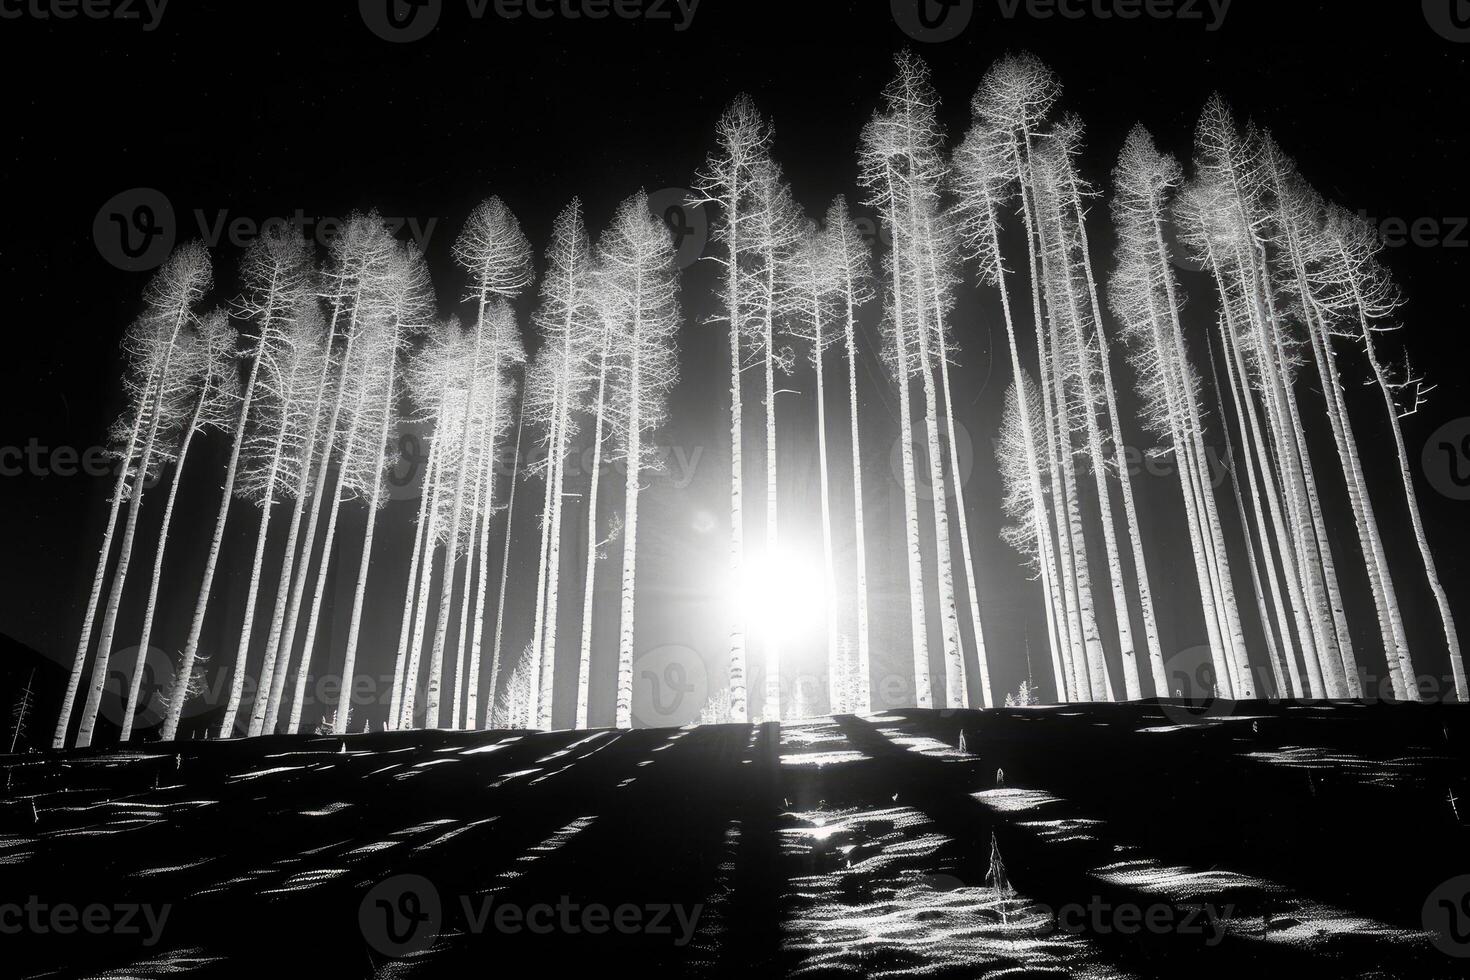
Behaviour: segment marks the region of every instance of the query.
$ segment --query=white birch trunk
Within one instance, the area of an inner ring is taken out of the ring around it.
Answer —
[[[587,507],[587,558],[584,573],[582,619],[580,641],[575,728],[586,729],[589,723],[589,694],[596,564],[599,555],[598,513],[603,434],[603,414],[605,405],[608,350],[608,331],[604,325],[602,349],[599,353],[597,391],[594,409],[593,451]],[[731,686],[733,715],[735,667],[732,648]],[[743,708],[743,630],[740,630],[742,658],[740,669]]]
[[[135,415],[114,485],[102,542],[85,613],[80,636],[53,736],[52,746],[55,750],[64,748],[71,715],[87,659],[95,614],[100,603],[114,536],[118,524],[124,497],[130,495],[127,478],[142,429],[144,416],[141,411]],[[150,372],[144,387],[145,392],[151,390],[156,375]]]

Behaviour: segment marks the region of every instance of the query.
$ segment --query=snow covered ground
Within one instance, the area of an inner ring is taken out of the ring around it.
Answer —
[[[966,712],[906,711],[770,725],[611,732],[427,732],[154,744],[131,750],[0,757],[0,954],[8,976],[453,976],[534,968],[548,976],[633,968],[645,976],[1224,977],[1460,977],[1464,968],[1424,926],[1422,912],[1437,886],[1470,870],[1470,713],[1457,706],[1241,705],[1198,718],[1176,706],[1104,704]]]

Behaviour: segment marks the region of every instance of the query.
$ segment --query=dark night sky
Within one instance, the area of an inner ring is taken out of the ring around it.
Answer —
[[[0,20],[0,60],[8,144],[0,163],[8,214],[0,249],[10,351],[0,446],[87,447],[100,442],[120,407],[118,342],[147,276],[110,266],[93,242],[93,221],[104,201],[133,187],[157,188],[173,205],[181,239],[199,234],[198,219],[347,214],[355,207],[435,222],[427,250],[445,312],[463,288],[448,252],[470,207],[493,192],[508,201],[539,248],[565,201],[580,194],[595,230],[632,190],[685,186],[710,148],[714,121],[731,96],[747,90],[776,121],[776,150],[804,207],[818,214],[837,192],[857,198],[855,145],[905,37],[884,3],[702,1],[687,31],[665,22],[470,19],[462,2],[448,2],[438,27],[419,43],[387,44],[366,29],[355,3],[173,1],[154,31],[135,22]],[[1003,51],[1027,47],[1053,65],[1090,130],[1086,169],[1101,183],[1133,121],[1145,121],[1165,148],[1187,156],[1194,117],[1212,89],[1272,130],[1323,193],[1376,218],[1436,219],[1443,243],[1399,246],[1387,258],[1410,299],[1402,342],[1439,388],[1406,430],[1441,571],[1460,615],[1470,568],[1462,552],[1469,504],[1435,491],[1418,457],[1438,427],[1469,414],[1459,334],[1467,317],[1463,283],[1470,243],[1470,139],[1465,126],[1468,45],[1436,34],[1418,3],[1373,6],[1236,0],[1217,32],[1196,21],[1004,20],[997,0],[983,0],[960,38],[916,47],[932,66],[952,138],[968,124],[967,102],[987,65]],[[673,423],[659,438],[695,462],[692,483],[652,476],[640,546],[640,651],[683,645],[722,669],[726,628],[720,606],[728,508],[723,339],[700,322],[714,311],[707,263],[684,275],[686,331]],[[71,657],[110,487],[107,477],[24,474],[0,478],[8,560],[0,565],[0,631],[61,664]],[[1038,677],[1048,677],[1039,591],[996,535],[1001,520],[991,447],[1006,378],[995,297],[962,290],[957,415],[976,447],[968,501],[996,687],[1011,690],[1025,675],[1024,644],[1029,636]],[[865,381],[872,544],[875,654],[883,671],[904,669],[907,607],[899,487],[887,462],[895,433],[892,387]],[[1380,403],[1355,385],[1350,393],[1412,638],[1427,674],[1446,672],[1433,604],[1418,572]],[[1204,643],[1176,480],[1148,475],[1138,481],[1167,654]],[[181,645],[217,497],[226,439],[214,438],[187,474],[156,642]],[[364,673],[390,672],[413,502],[391,503],[375,557]],[[796,543],[818,547],[810,377],[795,378],[802,395],[781,404],[783,492]],[[204,647],[232,657],[254,518],[235,509]],[[1325,426],[1312,428],[1344,564],[1355,542]],[[594,683],[610,684],[614,667],[616,570],[604,563]],[[1358,645],[1372,649],[1377,634],[1364,584],[1347,575]],[[151,545],[139,549],[118,645],[135,632]],[[1194,328],[1213,323],[1213,300],[1202,277],[1184,276]],[[508,637],[528,634],[530,592],[513,570]],[[340,530],[342,567],[355,571],[363,516],[352,511]],[[237,247],[215,249],[219,302],[232,296]],[[338,602],[318,649],[339,658],[348,604]],[[563,649],[576,641],[578,579],[567,573]],[[1099,262],[1111,266],[1105,210],[1092,226]],[[513,563],[533,557],[531,523],[518,524]],[[1243,610],[1250,606],[1242,552],[1235,555]],[[593,723],[611,721],[611,694],[593,707]],[[579,570],[582,554],[569,532],[564,561]],[[146,544],[162,507],[158,499],[142,520]],[[539,501],[539,485],[526,483],[518,509]],[[1321,415],[1316,394],[1303,391],[1304,411]],[[1359,379],[1367,367],[1349,354],[1345,369]],[[749,462],[751,500],[762,472]],[[816,647],[798,656],[815,670]],[[847,423],[839,404],[833,436]]]

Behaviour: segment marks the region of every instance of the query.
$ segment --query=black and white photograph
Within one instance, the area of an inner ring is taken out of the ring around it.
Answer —
[[[479,976],[997,980],[1452,980],[1470,968],[1470,448],[1470,0],[459,0],[0,0],[3,364],[0,413],[0,976],[28,978],[454,978]]]

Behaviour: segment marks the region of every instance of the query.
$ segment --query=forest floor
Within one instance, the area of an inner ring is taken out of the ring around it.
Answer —
[[[465,976],[530,968],[548,978],[596,968],[616,975],[742,977],[1260,977],[1462,978],[1470,956],[1470,903],[1448,939],[1425,930],[1422,915],[1445,881],[1470,872],[1470,711],[1461,706],[1237,705],[1201,716],[1175,704],[1137,703],[968,711],[900,711],[765,725],[551,733],[442,731],[164,743],[127,750],[0,756],[0,971],[9,976]]]

